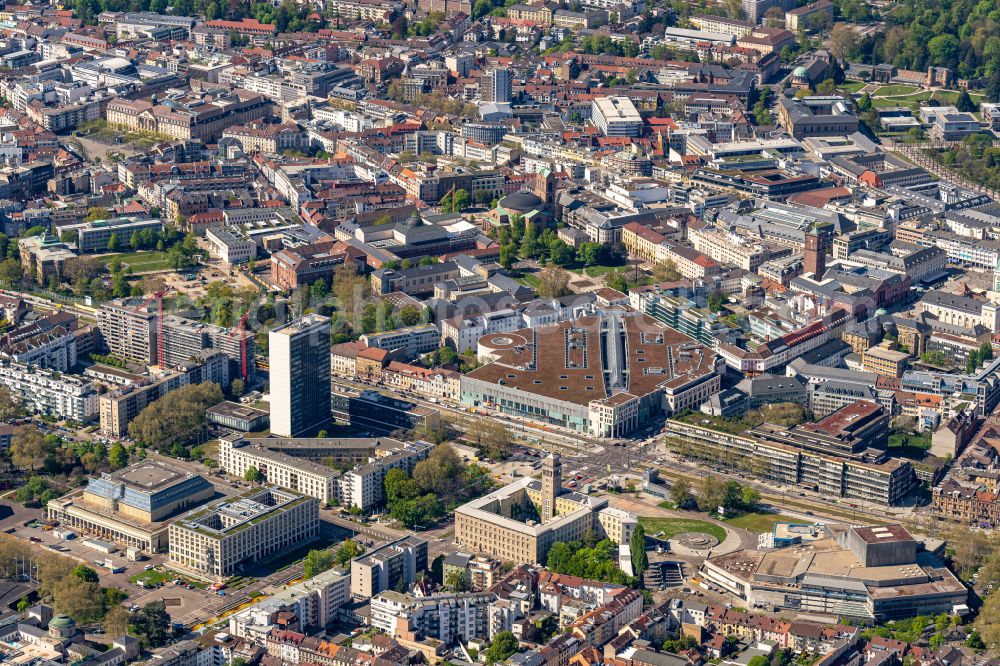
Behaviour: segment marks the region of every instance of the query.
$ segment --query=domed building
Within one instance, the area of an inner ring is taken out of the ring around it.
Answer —
[[[544,206],[544,201],[534,193],[528,190],[519,190],[500,199],[498,205],[513,214],[518,214],[525,215]]]
[[[72,638],[76,633],[76,621],[64,614],[56,615],[49,623],[48,630],[50,637],[59,640],[64,640]]]
[[[524,189],[512,193],[499,200],[496,207],[488,214],[488,221],[492,226],[497,227],[508,225],[512,217],[519,216],[523,218],[526,223],[532,223],[537,229],[543,226],[548,222],[545,213],[545,201],[532,191]]]

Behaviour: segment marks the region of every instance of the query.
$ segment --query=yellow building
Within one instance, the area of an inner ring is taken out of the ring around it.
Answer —
[[[544,460],[541,480],[524,478],[457,508],[455,512],[455,538],[459,544],[476,552],[488,554],[502,560],[533,564],[544,562],[551,545],[556,542],[581,541],[589,531],[620,544],[628,543],[638,521],[633,513],[607,507],[607,500],[594,498],[582,493],[563,491],[560,459],[553,454]]]
[[[866,349],[862,355],[862,364],[865,370],[892,377],[900,377],[906,365],[909,354],[891,349],[888,342]]]

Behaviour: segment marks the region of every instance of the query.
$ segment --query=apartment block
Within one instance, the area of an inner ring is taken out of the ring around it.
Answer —
[[[351,561],[351,594],[354,599],[369,599],[384,591],[396,589],[400,585],[407,588],[416,581],[417,574],[426,570],[428,566],[428,542],[416,536],[409,536],[382,545]]]

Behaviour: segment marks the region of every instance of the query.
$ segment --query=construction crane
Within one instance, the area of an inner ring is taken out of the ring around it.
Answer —
[[[240,335],[240,368],[243,381],[246,382],[248,377],[248,360],[246,336],[246,322],[250,313],[250,308],[247,307],[241,317],[236,327],[229,333],[229,338],[239,331]]]
[[[138,314],[146,309],[151,302],[155,300],[157,303],[157,330],[156,334],[157,342],[157,365],[164,368],[163,304],[163,300],[166,290],[164,289],[156,292],[148,296],[137,306],[131,312],[134,314]]]

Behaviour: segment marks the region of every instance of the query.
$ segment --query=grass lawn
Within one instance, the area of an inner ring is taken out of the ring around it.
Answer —
[[[947,105],[954,105],[960,95],[960,91],[942,90],[937,90],[932,93],[932,98],[941,102]],[[979,93],[970,92],[969,95],[972,100],[977,103],[982,102],[985,96]]]
[[[138,584],[141,582],[143,586],[149,587],[166,581],[171,578],[168,574],[153,569],[151,570],[147,570],[133,576],[129,579],[131,583]]]
[[[902,95],[908,95],[922,90],[919,87],[905,84],[889,84],[891,85],[880,86],[873,94],[873,96]]]
[[[753,532],[770,532],[776,522],[799,522],[798,519],[793,518],[781,514],[758,512],[752,512],[725,519],[726,523],[735,527],[746,529]]]
[[[861,90],[866,84],[865,82],[857,81],[849,81],[839,86],[840,90],[841,90],[847,93],[855,93]]]
[[[672,510],[676,508],[675,504],[669,500],[665,500],[657,504],[658,507],[670,510]]]
[[[516,280],[523,284],[530,287],[534,289],[538,289],[541,285],[540,279],[533,274],[529,273],[524,273]]]
[[[640,517],[639,522],[643,527],[647,535],[654,535],[663,532],[660,538],[670,538],[685,532],[694,532],[708,534],[718,539],[720,543],[726,539],[726,531],[721,526],[698,519],[680,518]]]
[[[100,256],[100,260],[107,265],[116,260],[131,268],[134,273],[138,273],[150,271],[155,271],[168,270],[172,268],[165,252],[151,251],[145,252],[123,253]]]
[[[897,432],[889,435],[888,440],[888,448],[907,446],[925,450],[929,450],[931,446],[931,435],[928,431],[915,434]]]

